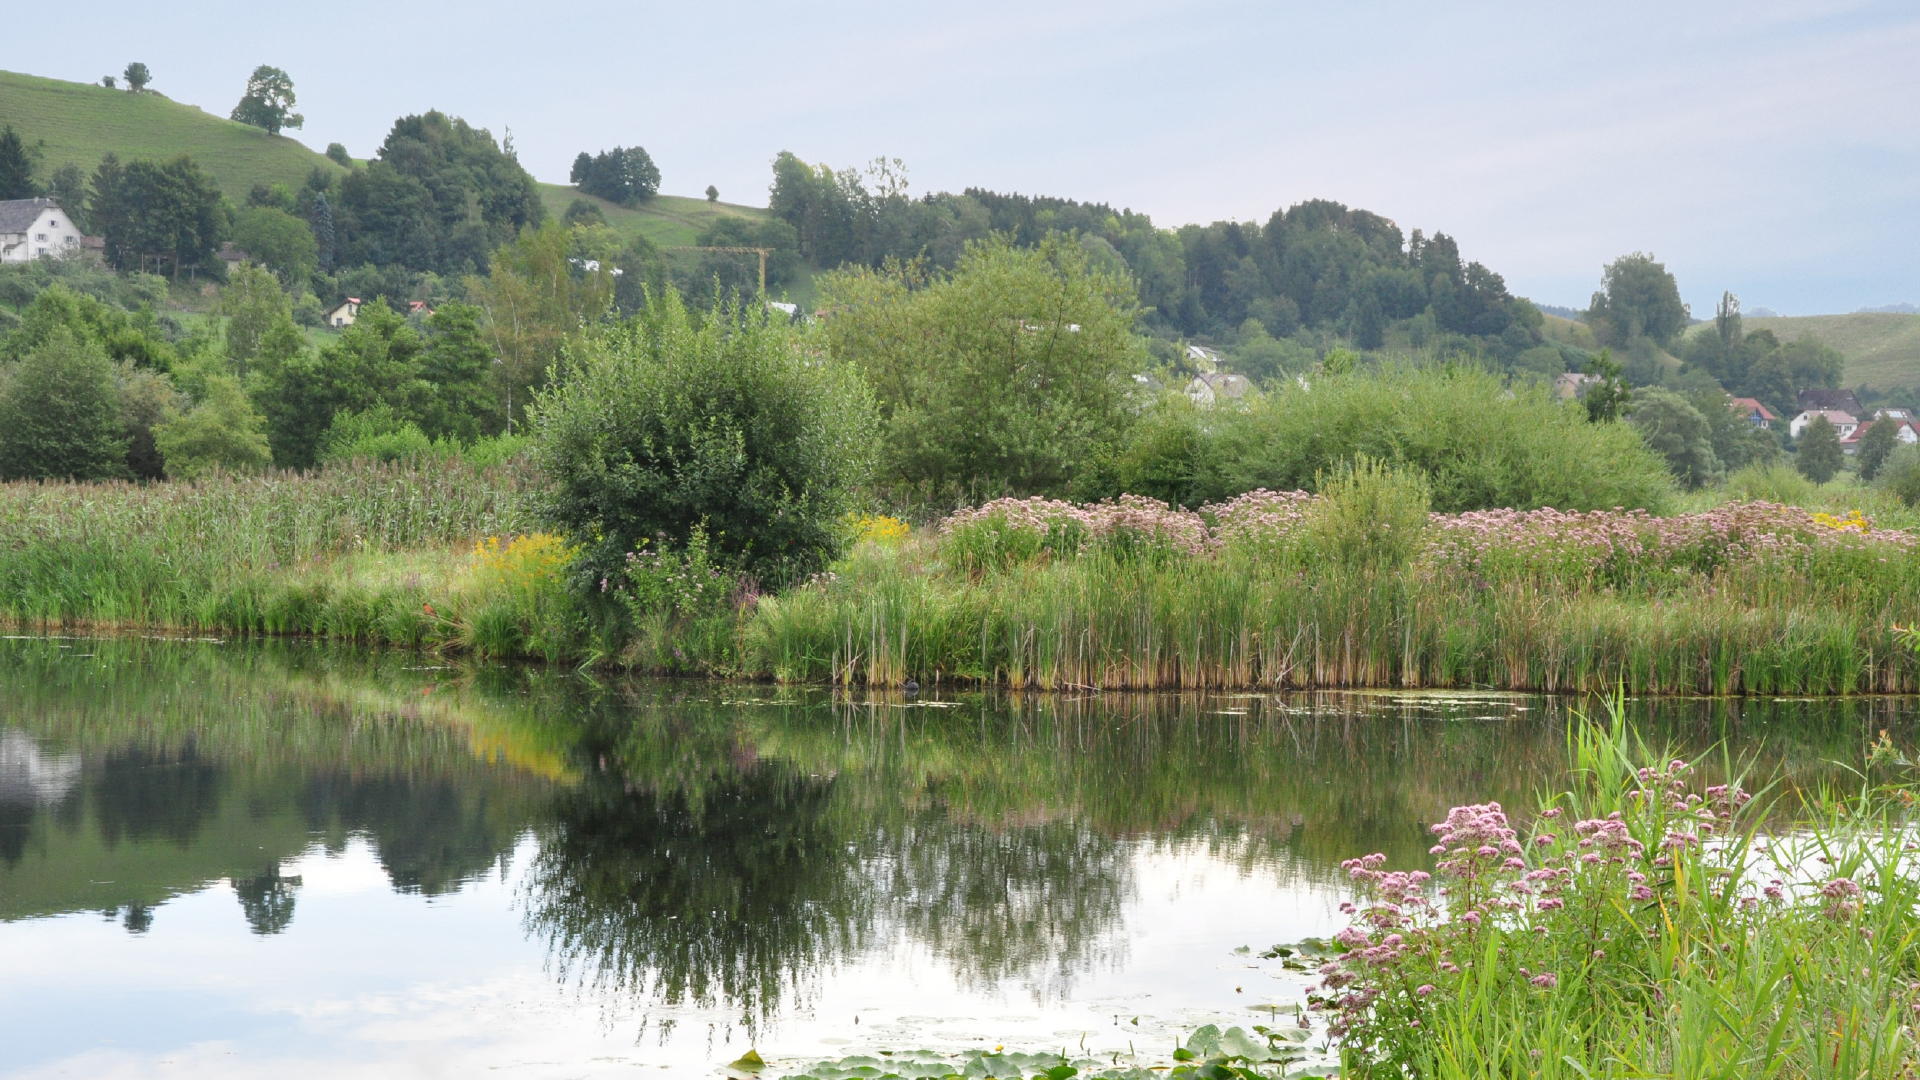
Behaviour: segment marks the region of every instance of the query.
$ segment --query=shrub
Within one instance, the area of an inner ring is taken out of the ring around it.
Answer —
[[[1307,512],[1306,526],[1315,556],[1353,572],[1392,573],[1421,551],[1427,529],[1430,499],[1424,479],[1415,471],[1362,457],[1317,480],[1321,496]]]
[[[1817,490],[1811,482],[1793,467],[1781,462],[1761,465],[1748,465],[1727,476],[1726,487],[1729,496],[1740,499],[1771,502],[1786,505],[1804,505],[1818,498]]]
[[[154,441],[169,474],[178,479],[195,479],[215,470],[234,472],[258,472],[271,464],[271,453],[264,432],[264,420],[253,408],[237,381],[228,375],[206,379],[204,398],[188,412],[154,429]]]
[[[127,444],[123,438],[113,364],[97,346],[79,339],[67,326],[53,326],[44,340],[6,373],[4,389],[0,389],[0,479],[104,479],[125,476]]]
[[[1875,481],[1877,487],[1894,495],[1909,507],[1920,506],[1920,444],[1904,446],[1894,451],[1882,466]]]
[[[343,411],[335,414],[321,442],[319,460],[323,463],[334,463],[363,458],[383,462],[393,462],[428,456],[435,451],[434,444],[417,425],[398,416],[389,405],[380,404],[359,412]]]
[[[1615,506],[1659,511],[1670,501],[1673,486],[1665,465],[1630,425],[1589,423],[1578,409],[1563,406],[1538,385],[1507,386],[1498,376],[1470,367],[1389,365],[1376,370],[1308,378],[1305,385],[1284,384],[1242,411],[1216,410],[1208,421],[1209,446],[1196,456],[1195,500],[1220,502],[1256,488],[1280,491],[1310,488],[1320,475],[1334,476],[1341,463],[1363,456],[1399,464],[1423,474],[1435,509],[1446,513],[1491,508],[1611,509]]]
[[[793,329],[728,304],[697,321],[671,291],[627,325],[597,331],[533,406],[534,460],[552,480],[544,507],[546,518],[584,546],[580,584],[591,586],[625,571],[626,555],[647,541],[682,549],[700,526],[707,531],[717,561],[776,585],[816,572],[837,554],[842,539],[840,524],[873,458],[875,423],[870,394],[854,369],[809,351]]]
[[[475,545],[470,568],[474,587],[461,637],[464,645],[483,655],[510,655],[531,651],[553,660],[568,654],[572,639],[572,604],[565,577],[579,550],[552,533],[534,533],[503,540],[498,536],[489,537]]]

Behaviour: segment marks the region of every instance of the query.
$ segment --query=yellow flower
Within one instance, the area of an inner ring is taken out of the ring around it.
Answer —
[[[1871,522],[1858,509],[1850,511],[1844,518],[1822,512],[1812,515],[1816,524],[1839,531],[1855,531],[1863,535],[1871,532]]]
[[[911,527],[902,520],[887,515],[858,515],[849,513],[844,521],[856,543],[869,541],[886,546],[892,546],[906,539],[911,534]]]

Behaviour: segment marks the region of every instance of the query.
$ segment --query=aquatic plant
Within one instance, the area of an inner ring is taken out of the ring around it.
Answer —
[[[1768,828],[1764,806],[1737,781],[1706,784],[1693,763],[1651,752],[1628,731],[1616,701],[1610,726],[1582,724],[1571,738],[1576,787],[1545,802],[1524,826],[1495,803],[1455,807],[1433,830],[1436,879],[1421,870],[1389,870],[1383,854],[1350,860],[1344,865],[1366,899],[1344,907],[1355,920],[1335,938],[1341,953],[1323,964],[1310,1002],[1328,1011],[1348,1076],[1905,1076],[1920,1064],[1914,1021],[1920,1014],[1920,882],[1914,878],[1911,787],[1867,780],[1853,797],[1814,793],[1803,805],[1773,806],[1788,825]]]

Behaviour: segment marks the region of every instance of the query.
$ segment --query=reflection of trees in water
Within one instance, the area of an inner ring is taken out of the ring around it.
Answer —
[[[292,922],[295,905],[295,889],[303,883],[300,876],[282,876],[277,862],[258,875],[233,881],[233,887],[249,925],[255,934],[264,936],[280,933]]]
[[[1116,934],[1135,888],[1130,845],[1069,820],[994,829],[928,814],[883,841],[874,888],[893,921],[909,936],[949,962],[965,983],[983,986],[1014,978],[1028,984],[1037,999],[1065,995],[1077,975],[1117,958],[1123,944]]]
[[[377,857],[397,891],[438,895],[457,890],[460,884],[485,874],[509,851],[522,826],[524,810],[516,806],[498,806],[486,786],[435,778],[324,775],[310,779],[298,799],[311,827],[318,832],[332,831],[336,850],[348,834],[364,835],[372,841]]]
[[[154,748],[131,746],[104,755],[97,782],[90,784],[99,832],[110,847],[125,839],[135,843],[163,839],[183,847],[191,842],[203,824],[217,812],[224,784],[218,765],[199,756],[194,740],[189,739],[174,747]]]
[[[784,764],[755,762],[724,775],[709,775],[697,786],[656,785],[596,771],[578,788],[559,796],[540,852],[530,869],[527,886],[529,928],[547,938],[563,979],[574,977],[594,986],[677,1003],[736,1006],[749,1026],[776,1009],[819,969],[862,945],[871,917],[871,900],[857,872],[858,857],[834,829],[827,813],[833,781],[800,775]]]

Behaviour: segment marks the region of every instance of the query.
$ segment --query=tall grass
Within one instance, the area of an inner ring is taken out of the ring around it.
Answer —
[[[0,486],[0,616],[17,624],[62,625],[83,624],[315,633],[415,643],[432,634],[434,590],[448,574],[448,559],[432,557],[468,549],[478,538],[523,530],[519,477],[508,468],[478,469],[451,460],[420,468],[359,462],[304,475],[223,476],[165,485],[24,483]]]
[[[1823,790],[1769,806],[1734,782],[1706,786],[1692,764],[1649,749],[1626,726],[1616,703],[1610,725],[1581,724],[1570,739],[1576,784],[1541,807],[1530,826],[1515,827],[1498,803],[1457,807],[1434,829],[1440,876],[1387,870],[1380,854],[1348,861],[1349,872],[1370,898],[1337,939],[1341,951],[1321,967],[1320,1003],[1332,1013],[1331,1032],[1344,1048],[1344,1075],[1438,1078],[1545,1077],[1905,1077],[1920,1068],[1914,1018],[1920,1014],[1920,892],[1913,871],[1911,771],[1883,739],[1852,791]]]

